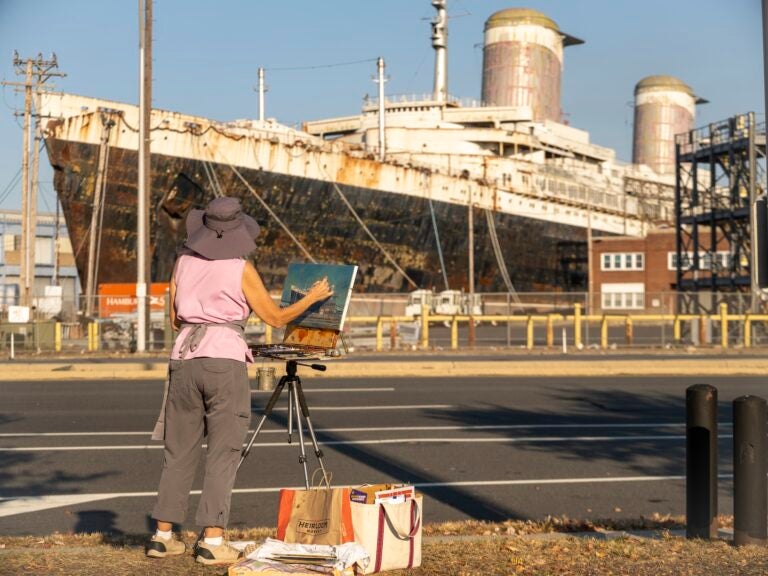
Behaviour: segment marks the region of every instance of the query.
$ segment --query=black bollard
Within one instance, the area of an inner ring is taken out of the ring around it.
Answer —
[[[756,396],[743,396],[733,400],[734,442],[733,446],[734,472],[734,544],[738,546],[747,544],[766,545],[768,541],[768,483],[766,465],[766,400]]]
[[[706,384],[696,384],[687,388],[686,395],[686,537],[708,539],[717,537],[717,512],[718,508],[717,473],[718,450],[717,443],[717,388]]]

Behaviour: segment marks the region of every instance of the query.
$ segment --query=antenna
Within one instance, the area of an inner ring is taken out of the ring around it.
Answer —
[[[388,79],[385,74],[385,63],[384,58],[380,57],[377,60],[377,67],[378,75],[374,80],[378,85],[378,116],[379,120],[378,125],[379,147],[379,160],[383,162],[386,158],[386,143],[385,120],[385,99],[384,84]]]

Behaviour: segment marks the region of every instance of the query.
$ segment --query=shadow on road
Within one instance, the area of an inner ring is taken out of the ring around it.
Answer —
[[[558,412],[542,410],[537,412],[510,408],[489,403],[460,410],[430,410],[426,413],[432,418],[463,426],[503,425],[518,425],[522,428],[481,430],[483,435],[495,435],[510,438],[538,437],[579,438],[583,439],[548,441],[522,441],[513,445],[520,450],[555,453],[562,459],[588,463],[618,462],[639,474],[648,475],[677,475],[685,473],[685,395],[658,392],[636,393],[620,390],[561,387],[551,386],[547,395],[557,396],[560,406],[568,406],[567,410]],[[720,457],[724,464],[729,461],[730,446],[729,441],[730,428],[720,430]],[[718,407],[718,422],[729,422],[731,418],[731,404],[720,400]],[[603,440],[589,440],[596,438],[611,437]],[[660,426],[642,426],[656,423]],[[537,428],[524,428],[535,424]]]
[[[118,475],[116,471],[104,471],[88,474],[74,474],[59,469],[45,470],[46,456],[44,452],[26,452],[0,451],[0,501],[21,496],[34,496],[64,492],[68,493],[79,492],[82,487],[92,480]],[[22,419],[14,416],[0,414],[0,427]]]
[[[426,484],[448,482],[451,478],[429,473],[410,462],[395,458],[390,454],[385,454],[368,445],[334,444],[331,449],[349,458],[363,463],[390,478],[415,484]],[[514,509],[505,505],[501,506],[488,499],[483,498],[460,487],[426,487],[419,488],[423,493],[473,519],[492,521],[499,521],[522,517]],[[322,450],[323,443],[347,439],[342,436],[331,432],[324,431],[318,441]],[[272,422],[284,427],[287,427],[287,416],[273,412],[270,418]],[[252,412],[260,416],[263,414],[263,407],[252,405]],[[313,450],[309,445],[309,451]]]
[[[124,533],[116,527],[115,522],[118,516],[115,512],[108,510],[81,510],[76,513],[78,517],[77,522],[73,528],[73,533],[97,533],[113,535],[121,535]]]

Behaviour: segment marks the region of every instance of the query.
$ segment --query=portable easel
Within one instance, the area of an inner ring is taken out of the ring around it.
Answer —
[[[318,363],[304,363],[313,360],[321,361],[339,355],[336,345],[340,335],[339,331],[300,327],[288,325],[282,344],[252,346],[252,354],[259,357],[286,361],[285,372],[276,386],[265,408],[260,421],[243,451],[237,469],[241,466],[251,449],[266,420],[271,414],[284,389],[288,389],[288,421],[287,425],[288,443],[292,444],[294,419],[298,434],[300,450],[299,462],[303,467],[306,488],[309,489],[310,481],[307,464],[307,458],[303,433],[303,420],[309,432],[314,452],[318,460],[324,480],[327,476],[323,461],[323,452],[319,447],[311,420],[309,408],[305,397],[301,380],[297,373],[297,366],[305,366],[318,371],[326,371],[326,365]]]

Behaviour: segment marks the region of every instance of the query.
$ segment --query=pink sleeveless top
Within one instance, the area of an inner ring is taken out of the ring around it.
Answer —
[[[176,292],[175,297],[176,315],[180,323],[198,324],[203,323],[224,323],[247,319],[251,311],[242,289],[242,279],[245,263],[244,259],[209,260],[193,254],[181,254],[178,259],[175,271]],[[232,359],[240,361],[254,362],[249,348],[241,335],[230,327],[208,326],[202,340],[194,351],[187,349],[183,359],[204,357]],[[191,327],[184,327],[177,335],[170,359],[181,359],[179,351]]]

